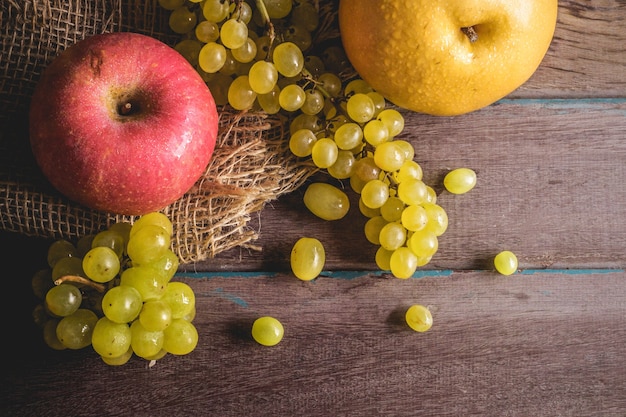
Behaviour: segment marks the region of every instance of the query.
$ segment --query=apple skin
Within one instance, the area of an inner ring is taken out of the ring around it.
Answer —
[[[44,71],[33,94],[29,114],[30,144],[37,163],[51,185],[68,198],[92,209],[118,214],[137,215],[160,210],[183,196],[205,172],[214,150],[218,131],[218,112],[211,92],[196,70],[174,49],[154,38],[138,33],[116,32],[92,36],[76,43],[59,54]]]

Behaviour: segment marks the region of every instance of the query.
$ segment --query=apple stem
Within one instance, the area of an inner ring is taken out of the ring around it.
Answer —
[[[478,34],[473,26],[469,26],[471,27],[462,27],[461,30],[468,38],[471,43],[477,42],[478,38]]]

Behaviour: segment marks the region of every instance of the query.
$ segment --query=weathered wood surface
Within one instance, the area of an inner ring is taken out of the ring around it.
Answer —
[[[439,201],[449,213],[450,225],[431,264],[415,278],[403,281],[379,273],[373,262],[374,249],[362,236],[363,219],[354,208],[346,219],[325,223],[305,211],[301,201],[302,189],[269,204],[250,224],[258,231],[260,251],[239,248],[219,255],[213,260],[183,267],[177,278],[189,282],[197,293],[200,346],[187,357],[168,357],[149,368],[139,359],[119,368],[106,367],[91,351],[52,352],[45,348],[29,316],[35,301],[30,293],[29,278],[44,260],[46,241],[0,233],[4,271],[2,390],[0,416],[15,416],[431,416],[626,416],[626,173],[626,30],[626,2],[618,0],[594,0],[586,2],[561,1],[556,37],[541,67],[525,85],[497,104],[468,115],[447,119],[407,113],[406,137],[415,143],[427,182],[440,191],[443,175],[451,168],[466,166],[478,171],[477,188],[460,197],[441,192]],[[288,274],[288,258],[292,243],[303,234],[319,236],[329,254],[325,276],[306,284]],[[265,314],[278,317],[287,328],[284,341],[271,349],[256,345],[248,336],[253,319]],[[436,323],[428,333],[416,334],[403,325],[402,312],[412,303],[429,305]],[[517,252],[522,270],[512,277],[500,277],[490,270],[491,257],[502,248]]]

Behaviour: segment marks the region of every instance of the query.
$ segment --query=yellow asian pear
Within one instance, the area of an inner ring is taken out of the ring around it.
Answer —
[[[459,115],[483,108],[506,96],[526,82],[538,68],[551,44],[557,20],[557,0],[340,0],[338,15],[341,37],[347,57],[359,75],[376,90],[397,106],[421,113],[444,116]]]

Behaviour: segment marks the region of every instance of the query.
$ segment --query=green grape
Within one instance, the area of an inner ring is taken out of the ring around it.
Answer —
[[[323,89],[326,93],[332,97],[337,97],[341,92],[342,86],[342,82],[338,75],[328,72],[321,74],[318,78],[318,86]]]
[[[432,187],[427,185],[427,202],[435,204],[437,201],[437,196],[436,191]]]
[[[159,5],[165,9],[170,11],[175,9],[181,6],[185,3],[185,0],[158,0]]]
[[[294,77],[300,74],[304,66],[304,57],[299,47],[295,44],[291,42],[283,42],[275,47],[272,54],[272,60],[279,73],[286,77]]]
[[[76,286],[64,283],[53,287],[45,294],[45,302],[47,310],[52,314],[59,317],[69,316],[78,310],[82,302],[82,293]]]
[[[384,171],[391,172],[398,170],[406,160],[406,155],[402,147],[395,143],[395,140],[382,143],[375,148],[374,155],[374,159],[377,165]]]
[[[518,267],[518,260],[516,256],[513,252],[509,251],[502,251],[495,256],[494,261],[494,266],[497,272],[503,275],[512,275],[517,271]]]
[[[136,288],[126,285],[120,285],[111,288],[105,293],[101,303],[103,314],[110,320],[116,323],[128,323],[137,318],[143,306],[143,301],[139,292]]]
[[[413,330],[417,332],[424,332],[428,331],[431,327],[433,323],[432,315],[428,308],[424,306],[420,305],[411,305],[407,310],[405,314],[405,320],[409,327]]]
[[[376,180],[371,180],[366,183],[361,192],[361,199],[365,205],[371,208],[378,208],[382,207],[389,197],[390,195],[389,185],[382,180],[374,179]]]
[[[137,264],[148,263],[152,262],[160,258],[166,253],[170,246],[171,235],[164,229],[160,226],[153,224],[148,224],[138,229],[136,233],[132,233],[127,245],[127,253],[132,262]]]
[[[281,109],[279,101],[280,88],[276,85],[269,93],[257,95],[257,103],[261,106],[262,110],[268,114],[274,114],[278,113]]]
[[[177,8],[172,11],[169,17],[169,26],[175,33],[180,34],[185,34],[192,31],[195,27],[197,23],[197,17],[195,13],[191,11],[186,6],[182,6]]]
[[[202,70],[208,73],[214,73],[219,71],[225,65],[227,54],[226,48],[221,44],[214,42],[208,42],[200,50],[198,58],[198,64]]]
[[[361,198],[359,198],[359,200],[358,204],[360,213],[364,215],[365,217],[369,219],[375,217],[380,216],[382,217],[380,212],[380,208],[373,209],[366,206],[363,202]]]
[[[195,306],[195,295],[190,286],[185,283],[177,281],[173,281],[168,283],[162,296],[161,300],[167,304],[170,308],[172,316],[172,319],[177,319],[182,318],[188,314]]]
[[[367,182],[368,181],[380,178],[381,170],[376,164],[373,157],[369,156],[365,157],[361,158],[355,163],[355,169],[354,173],[362,180]]]
[[[273,63],[265,61],[256,61],[249,70],[249,83],[252,90],[258,94],[266,94],[272,91],[275,87],[278,80],[278,72]]]
[[[305,99],[303,104],[300,109],[303,113],[313,115],[320,113],[323,109],[325,102],[323,94],[319,90],[315,89],[306,89],[305,92]]]
[[[159,272],[148,266],[134,266],[124,270],[121,275],[120,281],[120,285],[128,285],[133,287],[140,293],[141,297],[144,302],[161,298],[163,296],[167,284],[163,277]]]
[[[306,1],[300,1],[295,4],[291,12],[291,22],[298,25],[302,27],[307,31],[312,32],[318,28],[319,22],[319,14],[317,10],[314,5],[310,2]]]
[[[295,156],[302,157],[306,157],[311,155],[313,147],[317,140],[317,138],[311,130],[307,129],[301,129],[291,134],[289,141],[289,146],[290,150]]]
[[[98,247],[107,247],[114,251],[114,252],[120,259],[123,257],[125,250],[125,241],[123,236],[117,231],[108,229],[100,232],[95,235],[92,241],[92,249]],[[90,252],[88,251],[84,256],[85,256]]]
[[[363,134],[366,142],[375,147],[389,140],[389,134],[387,126],[381,121],[377,119],[373,119],[366,123],[363,129]]]
[[[92,247],[92,242],[96,235],[92,234],[82,236],[77,242],[76,245],[77,253],[77,257],[82,258]]]
[[[446,190],[453,194],[463,194],[473,189],[477,181],[476,173],[472,170],[468,168],[457,168],[447,173],[444,179],[443,183]]]
[[[257,96],[257,95],[252,89],[249,82],[249,77],[246,75],[240,75],[232,82],[228,90],[228,102],[235,110],[245,110],[251,108]]]
[[[219,26],[214,22],[207,20],[199,22],[195,29],[195,36],[200,42],[205,43],[216,42],[219,38],[220,33]]]
[[[296,277],[304,281],[309,281],[319,276],[325,264],[325,251],[323,245],[318,239],[310,237],[300,237],[293,246],[291,251],[290,260],[291,270]]]
[[[163,349],[168,353],[176,355],[185,355],[193,351],[197,345],[198,341],[198,332],[194,325],[190,322],[183,319],[173,319],[170,325],[163,332],[164,336],[163,343]]]
[[[171,309],[167,303],[161,300],[152,300],[144,303],[139,316],[139,321],[144,328],[149,331],[162,331],[169,326],[172,320],[172,313]]]
[[[425,229],[433,232],[436,236],[440,236],[447,230],[448,224],[448,217],[446,211],[440,206],[435,203],[422,203],[421,205],[424,209],[426,213],[428,220]]]
[[[90,345],[92,340],[92,334],[95,328],[98,318],[93,311],[86,309],[80,308],[70,315],[62,318],[57,325],[56,330],[56,334],[58,339],[66,348],[75,350],[84,348]]]
[[[377,250],[375,256],[375,261],[378,268],[384,271],[390,270],[390,262],[391,256],[394,251],[385,249],[384,247],[380,246]]]
[[[426,258],[431,257],[438,251],[438,239],[436,235],[429,230],[423,229],[412,233],[411,237],[408,240],[407,246],[418,258]]]
[[[107,358],[115,358],[126,354],[131,346],[131,331],[129,325],[125,323],[117,323],[110,320],[106,317],[102,317],[96,323],[91,336],[91,343],[94,350],[101,356]]]
[[[365,94],[371,99],[375,106],[374,117],[378,117],[379,114],[385,109],[386,105],[386,101],[383,95],[375,91],[372,91]]]
[[[389,222],[382,227],[379,234],[379,244],[386,249],[391,251],[399,248],[405,243],[407,235],[406,230],[400,223],[396,222]]]
[[[317,132],[322,129],[321,122],[320,118],[315,115],[309,115],[300,113],[294,118],[289,125],[289,131],[291,135],[298,130],[303,129],[308,129],[313,132]]]
[[[348,82],[344,88],[344,95],[348,97],[357,94],[366,94],[375,90],[364,80],[359,78],[357,78]]]
[[[401,148],[404,152],[405,158],[405,163],[406,161],[410,161],[414,158],[415,154],[415,151],[413,145],[409,142],[404,140],[396,139],[398,140],[394,140],[394,143]]]
[[[385,109],[379,113],[377,118],[383,122],[387,126],[389,133],[389,137],[391,138],[396,136],[403,131],[404,127],[404,118],[401,113],[394,109]]]
[[[404,246],[394,250],[390,258],[390,271],[396,278],[405,279],[409,278],[413,275],[417,268],[417,256],[407,247]]]
[[[69,275],[73,275],[77,276],[86,277],[82,267],[82,258],[76,257],[72,257],[70,258],[63,258],[57,261],[54,266],[52,270],[52,280],[55,281],[63,276]]]
[[[222,21],[228,16],[229,10],[229,2],[225,2],[222,0],[205,0],[202,9],[203,15],[206,20],[217,23]]]
[[[298,25],[291,25],[283,31],[284,40],[296,44],[301,51],[305,51],[312,46],[312,37],[310,32],[303,27]]]
[[[364,232],[367,240],[371,243],[375,245],[380,245],[380,232],[384,226],[388,223],[381,215],[369,218],[366,222],[364,226]]]
[[[162,257],[151,262],[143,265],[144,266],[149,267],[153,269],[162,277],[162,281],[165,283],[169,282],[173,277],[177,271],[180,263],[178,256],[171,249],[167,249]]]
[[[292,5],[292,0],[263,0],[266,9],[268,14],[271,19],[281,19],[286,17],[291,12],[293,4]]]
[[[357,123],[365,123],[372,119],[376,109],[373,101],[367,94],[361,93],[356,93],[348,99],[346,108],[348,116]]]
[[[252,19],[253,12],[251,7],[248,3],[244,2],[246,1],[236,2],[236,8],[230,16],[239,20],[248,25]]]
[[[138,320],[136,320],[130,325],[131,341],[131,348],[136,355],[143,358],[151,357],[159,353],[162,349],[164,341],[164,335],[163,331],[150,331],[144,328]]]
[[[289,112],[294,112],[300,109],[304,104],[306,98],[306,94],[302,87],[296,84],[289,84],[282,88],[279,94],[279,103],[281,107],[285,110]]]
[[[258,343],[265,346],[273,346],[278,344],[284,337],[284,328],[281,322],[274,317],[264,316],[256,319],[253,323],[251,333],[254,340]]]
[[[125,364],[129,362],[133,355],[133,351],[131,346],[124,354],[123,354],[117,357],[112,358],[103,356],[99,356],[105,364],[112,366],[120,366]]]
[[[426,184],[421,180],[409,178],[399,183],[397,189],[398,196],[405,204],[410,205],[417,205],[426,202],[428,198],[428,190]]]
[[[425,208],[421,205],[409,205],[401,212],[401,222],[404,227],[408,230],[413,232],[421,230],[425,228],[429,220],[428,214]]]
[[[362,144],[363,135],[363,131],[359,125],[353,122],[349,122],[342,125],[338,127],[334,135],[334,139],[339,149],[348,150],[355,149],[358,145]]]
[[[120,221],[113,224],[108,228],[109,231],[116,232],[123,237],[124,244],[124,252],[127,251],[125,247],[129,239],[132,226],[129,222]]]
[[[311,213],[322,219],[329,221],[341,219],[346,215],[350,207],[348,196],[343,191],[330,184],[317,182],[309,185],[304,194],[303,200],[305,205]]]
[[[48,247],[47,256],[47,263],[52,269],[58,261],[65,258],[78,257],[79,255],[78,251],[74,245],[70,242],[66,240],[56,240]]]
[[[232,50],[242,47],[246,42],[248,38],[248,28],[245,22],[239,21],[234,18],[229,18],[221,25],[220,32],[220,40],[225,47]]]
[[[109,247],[103,246],[97,246],[90,250],[84,257],[82,262],[83,270],[89,279],[99,283],[105,283],[111,281],[120,271],[120,259],[114,250]]]
[[[52,318],[48,319],[44,325],[43,332],[43,339],[45,344],[51,348],[55,350],[64,350],[68,348],[61,342],[57,336],[56,330],[60,319]]]
[[[311,154],[312,160],[315,165],[320,168],[327,168],[336,162],[338,155],[338,148],[334,140],[327,138],[321,138],[316,141],[313,145]],[[354,179],[354,176],[350,177]]]
[[[50,268],[45,268],[39,270],[34,273],[31,279],[31,288],[35,296],[40,299],[44,300],[48,291],[54,287],[54,283],[52,279],[52,272]]]
[[[394,196],[390,196],[384,204],[380,208],[380,214],[389,222],[400,221],[405,208],[405,204],[398,197]]]
[[[328,174],[332,177],[336,179],[347,179],[354,174],[354,167],[356,160],[352,151],[348,150],[339,150],[335,163],[328,167],[327,170]]]
[[[396,171],[394,173],[394,178],[396,182],[401,183],[409,179],[413,179],[422,180],[423,176],[423,171],[420,165],[416,161],[410,160],[405,160],[401,167]]]

